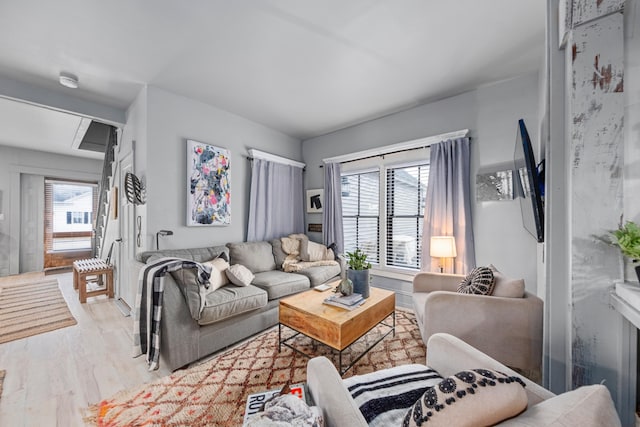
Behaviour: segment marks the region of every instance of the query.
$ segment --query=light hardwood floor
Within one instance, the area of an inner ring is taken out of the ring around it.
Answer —
[[[85,425],[83,419],[87,407],[124,389],[148,382],[169,374],[162,366],[157,371],[149,372],[143,357],[132,358],[132,318],[123,316],[113,301],[104,296],[89,298],[86,304],[80,304],[77,292],[73,290],[71,273],[46,276],[58,279],[61,289],[70,309],[77,321],[77,325],[6,343],[0,345],[0,369],[6,370],[3,393],[0,399],[0,426],[55,426],[68,427]],[[0,283],[13,282],[45,276],[41,272],[25,275],[0,278]]]

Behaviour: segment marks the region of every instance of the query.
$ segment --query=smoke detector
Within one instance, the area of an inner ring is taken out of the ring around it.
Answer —
[[[70,73],[65,72],[61,72],[59,76],[59,80],[60,84],[66,87],[71,88],[73,89],[78,88],[78,77]]]

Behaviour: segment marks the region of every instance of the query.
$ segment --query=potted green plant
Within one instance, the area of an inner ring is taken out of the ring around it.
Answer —
[[[353,291],[356,293],[360,293],[365,298],[369,298],[369,285],[370,277],[369,270],[371,269],[371,265],[367,260],[367,254],[357,247],[355,251],[346,253],[348,267],[347,274],[347,278],[353,282]]]
[[[620,225],[618,229],[611,232],[611,234],[614,238],[613,244],[619,247],[622,254],[628,258],[634,263],[638,263],[640,260],[640,227],[635,223],[631,221],[627,221],[624,225]],[[640,283],[640,265],[635,265],[635,271]]]

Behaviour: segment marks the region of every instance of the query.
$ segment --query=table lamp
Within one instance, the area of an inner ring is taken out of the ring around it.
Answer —
[[[453,258],[457,256],[455,241],[455,238],[452,236],[432,236],[430,242],[430,256],[440,258],[440,262],[439,265],[441,274],[443,272],[446,261],[446,258]]]

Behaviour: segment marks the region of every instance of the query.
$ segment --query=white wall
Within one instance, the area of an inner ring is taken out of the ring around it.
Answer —
[[[93,180],[99,180],[102,167],[102,161],[22,149],[0,145],[0,213],[4,214],[4,219],[0,221],[0,276],[5,276],[9,274],[17,274],[19,270],[21,206],[20,174],[28,174],[59,178]],[[43,211],[39,217],[42,220]]]
[[[473,91],[418,107],[322,136],[303,141],[303,158],[307,164],[306,189],[323,187],[323,169],[319,168],[322,159],[330,157],[467,128],[470,130],[471,143],[472,209],[477,265],[494,264],[507,275],[525,278],[527,290],[535,293],[537,288],[536,241],[522,227],[519,201],[485,202],[479,203],[475,202],[475,175],[480,168],[512,161],[518,119],[524,118],[533,142],[537,146],[538,136],[538,74],[534,73],[483,87]],[[321,214],[307,214],[307,222],[321,222]],[[408,292],[407,284],[396,283],[391,285]],[[312,237],[321,241],[321,234],[315,233]]]
[[[147,189],[146,219],[147,249],[155,248],[155,235],[158,230],[165,229],[174,231],[174,236],[161,238],[161,248],[200,247],[245,240],[248,214],[248,200],[250,181],[250,164],[246,157],[248,148],[255,148],[296,160],[302,160],[300,141],[252,121],[205,104],[150,86],[146,94],[146,141],[136,141],[136,164],[145,164],[136,169],[146,181]],[[192,139],[231,150],[231,225],[222,227],[186,227],[187,182],[186,178],[186,139]]]

